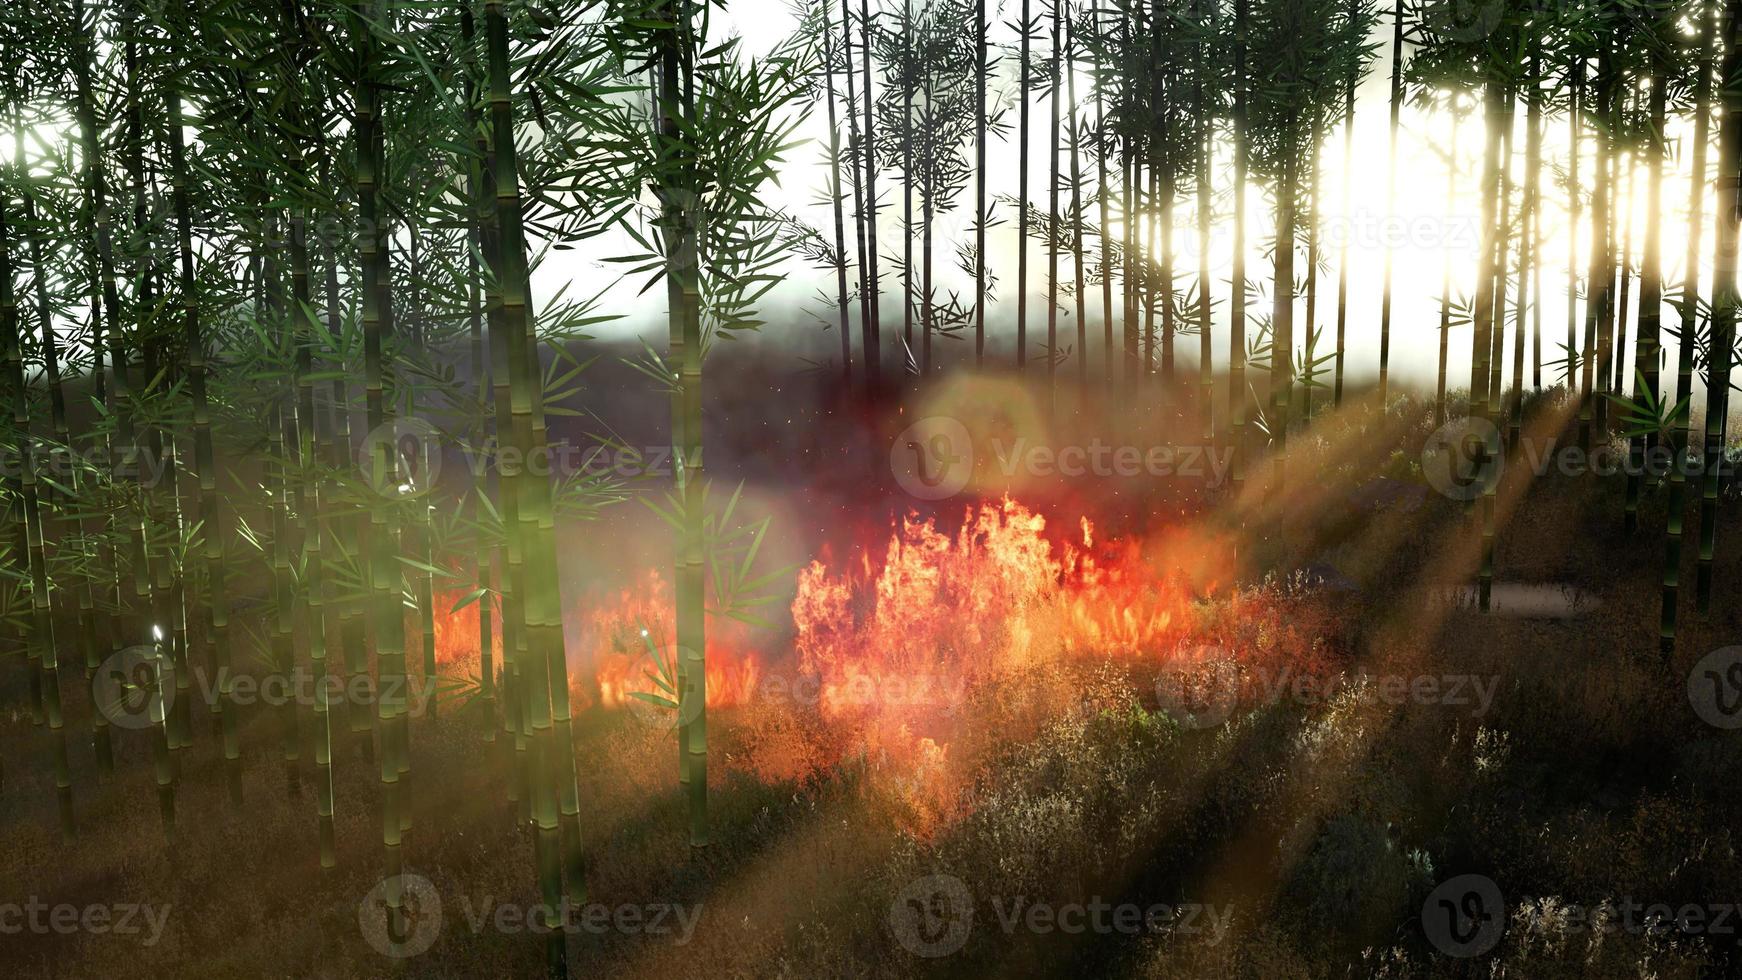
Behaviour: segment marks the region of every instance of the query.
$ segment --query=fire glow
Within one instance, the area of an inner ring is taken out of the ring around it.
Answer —
[[[990,684],[1059,662],[1103,660],[1134,666],[1161,665],[1202,636],[1197,603],[1227,573],[1227,556],[1215,541],[1184,532],[1104,540],[1087,517],[1062,534],[1044,516],[1008,497],[967,506],[958,527],[946,531],[936,519],[905,516],[884,538],[856,548],[856,558],[843,563],[815,559],[798,572],[789,636],[710,616],[707,653],[707,706],[733,710],[774,695],[813,712],[861,750],[942,759],[956,727],[953,716],[966,697]],[[638,693],[668,697],[657,678],[669,667],[674,647],[671,590],[665,577],[650,569],[628,584],[579,604],[575,618],[585,657],[572,692],[577,707],[623,708]],[[476,606],[471,606],[438,622],[438,656],[476,658]],[[764,656],[789,641],[796,656]]]

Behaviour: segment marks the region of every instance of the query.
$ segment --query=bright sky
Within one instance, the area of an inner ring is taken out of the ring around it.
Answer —
[[[1458,123],[1442,98],[1430,106],[1404,106],[1395,195],[1387,199],[1390,21],[1383,18],[1372,39],[1380,54],[1357,93],[1353,153],[1346,159],[1341,131],[1328,138],[1323,150],[1322,225],[1328,274],[1321,276],[1317,321],[1329,351],[1334,343],[1337,275],[1346,241],[1349,284],[1348,371],[1354,379],[1377,374],[1383,271],[1388,244],[1394,261],[1392,375],[1402,382],[1432,386],[1436,369],[1441,287],[1449,267],[1454,298],[1473,289],[1479,228],[1474,180],[1482,147],[1480,120],[1468,95]],[[1543,148],[1542,335],[1545,382],[1559,377],[1547,362],[1561,358],[1566,328],[1568,251],[1575,249],[1582,283],[1590,250],[1589,208],[1575,236],[1568,233],[1567,202],[1554,177],[1568,167],[1569,127],[1564,115],[1546,120]],[[569,297],[608,289],[606,308],[625,317],[597,329],[606,338],[641,334],[658,348],[664,344],[664,290],[640,292],[641,282],[611,283],[621,270],[603,258],[636,250],[626,237],[613,234],[575,251],[553,252],[538,275],[537,292],[546,300],[570,281]],[[835,322],[833,273],[795,260],[763,306],[769,337],[797,357],[839,357]],[[804,140],[766,196],[832,237],[832,211],[819,201],[826,181],[827,114],[814,105],[803,109],[797,137]],[[1668,126],[1672,152],[1663,187],[1662,251],[1666,290],[1678,289],[1687,243],[1691,121],[1674,117]],[[999,283],[998,299],[987,308],[989,347],[1008,347],[1014,335],[1017,238],[1014,210],[997,206],[988,236],[988,262]],[[1230,149],[1224,144],[1211,256],[1217,365],[1225,357],[1232,247]],[[890,173],[878,180],[884,203],[879,224],[885,334],[900,327],[900,250],[900,182]],[[715,29],[743,32],[748,51],[764,52],[797,28],[787,0],[734,0]],[[972,281],[957,269],[955,243],[970,240],[974,203],[970,184],[953,212],[938,218],[936,272],[941,296],[956,288],[972,301]],[[1195,292],[1197,260],[1194,196],[1176,202],[1177,288]],[[1268,267],[1259,254],[1272,221],[1263,186],[1248,187],[1248,274],[1269,289]],[[1033,106],[1030,199],[1045,210],[1049,103],[1038,98]],[[1644,247],[1647,172],[1641,164],[1631,184],[1623,176],[1621,234],[1630,226],[1635,261]],[[988,192],[993,199],[1017,192],[1014,111],[1008,141],[989,146]],[[1029,243],[1029,337],[1045,340],[1046,255],[1038,243]],[[1468,376],[1470,334],[1465,326],[1451,333],[1448,375],[1453,388]],[[1710,294],[1713,195],[1703,198],[1702,295]],[[1100,359],[1099,291],[1091,286],[1088,306],[1090,357]],[[938,347],[941,365],[972,361],[972,337]],[[1588,195],[1594,173],[1594,148],[1588,133],[1581,144],[1580,181]],[[1075,340],[1074,301],[1061,293],[1060,344]],[[1009,12],[990,13],[995,43],[1015,42]],[[1525,141],[1523,108],[1519,109],[1514,141],[1514,175],[1522,178]],[[1015,59],[1007,57],[992,85],[994,91],[1014,89]],[[1176,341],[1181,370],[1196,364],[1196,337]],[[1077,89],[1085,113],[1093,111],[1089,80],[1079,75]],[[1093,158],[1084,154],[1085,198],[1092,189]],[[1060,281],[1074,280],[1070,256],[1062,256]],[[1666,364],[1676,361],[1675,340],[1665,333]],[[1678,324],[1674,310],[1665,306],[1665,329]],[[0,157],[11,157],[11,140],[0,140]],[[1448,199],[1448,165],[1459,177]],[[851,311],[857,359],[858,310]],[[855,252],[849,217],[847,254]],[[1068,181],[1068,156],[1061,155],[1061,168]],[[1509,335],[1506,384],[1511,384]]]
[[[1431,386],[1437,363],[1440,292],[1449,258],[1454,296],[1472,289],[1479,232],[1474,176],[1481,150],[1480,121],[1469,98],[1455,138],[1451,112],[1443,105],[1403,109],[1395,199],[1387,202],[1387,111],[1391,24],[1386,18],[1373,36],[1380,53],[1358,93],[1352,159],[1346,160],[1340,131],[1325,143],[1322,209],[1330,274],[1321,278],[1318,321],[1328,342],[1333,338],[1339,242],[1349,242],[1349,371],[1353,377],[1377,374],[1382,273],[1388,239],[1394,248],[1393,377]],[[1581,281],[1590,244],[1588,223],[1569,239],[1565,196],[1552,182],[1568,163],[1568,121],[1561,116],[1548,118],[1544,142],[1542,331],[1545,362],[1561,357],[1566,325],[1568,246],[1577,248]],[[831,301],[817,298],[819,288],[833,296],[834,274],[794,262],[790,277],[771,294],[765,313],[784,344],[820,357],[838,353],[839,338],[822,327],[835,318]],[[819,107],[807,114],[798,133],[813,142],[798,150],[769,197],[832,236],[832,212],[816,202],[826,179],[821,156],[828,139],[826,114]],[[1676,287],[1685,253],[1688,188],[1686,141],[1692,125],[1677,119],[1669,129],[1673,155],[1663,187],[1663,255],[1666,284]],[[1000,279],[1000,299],[988,309],[988,334],[1004,339],[1014,335],[1016,231],[1013,211],[998,209],[1007,222],[989,232],[988,261]],[[782,0],[741,0],[731,5],[725,28],[742,30],[749,50],[762,50],[792,31],[796,22]],[[939,289],[960,288],[971,297],[972,282],[955,269],[954,242],[969,237],[973,203],[971,186],[954,212],[939,223]],[[1217,357],[1225,356],[1232,230],[1225,216],[1216,226],[1212,249]],[[637,300],[630,286],[617,292],[632,315],[603,333],[641,332],[656,344],[663,343],[663,291],[654,290]],[[1176,206],[1178,287],[1195,291],[1196,252],[1195,201],[1183,197]],[[1249,189],[1249,276],[1269,280],[1258,251],[1271,223],[1263,187]],[[1045,209],[1047,102],[1036,100],[1033,121],[1031,199]],[[900,249],[899,183],[891,175],[878,182],[886,200],[878,235],[883,256]],[[1044,338],[1045,252],[1031,241],[1029,331]],[[990,147],[989,193],[1015,194],[1017,155],[1010,143]],[[564,265],[545,269],[545,278],[600,282],[614,272],[571,253],[563,253]],[[1452,331],[1448,372],[1454,388],[1469,371],[1469,327]],[[1645,170],[1640,166],[1632,199],[1632,244],[1636,257],[1644,246]],[[900,325],[899,272],[884,261],[884,320]],[[1090,357],[1099,358],[1099,292],[1091,289],[1089,308]],[[972,340],[943,346],[942,364],[972,360]],[[1589,137],[1582,144],[1581,183],[1589,193],[1594,163]],[[1523,176],[1524,112],[1519,109],[1513,173]],[[1711,200],[1707,200],[1703,247],[1705,281],[1710,283]],[[1007,12],[993,18],[996,42],[1015,40]],[[1180,364],[1196,364],[1196,337],[1179,340]],[[1060,316],[1061,336],[1075,337],[1072,300]],[[994,86],[1013,87],[1014,59],[1008,60]],[[1456,192],[1447,200],[1447,162],[1460,169]],[[1091,110],[1087,77],[1078,78],[1085,112]],[[1073,278],[1068,255],[1061,262],[1061,281]],[[1665,327],[1676,324],[1674,310],[1665,308]],[[1086,158],[1085,182],[1092,180],[1092,158]],[[1225,189],[1230,167],[1218,176]],[[1232,212],[1225,196],[1219,208]],[[1545,382],[1556,376],[1545,366]]]

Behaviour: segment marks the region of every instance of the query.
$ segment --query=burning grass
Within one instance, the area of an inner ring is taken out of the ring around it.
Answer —
[[[716,781],[742,774],[768,784],[816,782],[850,765],[864,769],[863,788],[903,812],[905,828],[927,836],[967,815],[967,789],[992,761],[1081,706],[1084,679],[1118,677],[1132,702],[1175,709],[1187,707],[1168,696],[1199,691],[1231,700],[1220,711],[1256,701],[1266,676],[1322,674],[1333,666],[1323,624],[1315,625],[1305,603],[1282,601],[1287,590],[1231,588],[1234,557],[1227,537],[1179,526],[1144,535],[1103,537],[1089,517],[1056,522],[1009,496],[965,506],[957,520],[901,514],[883,539],[842,550],[855,560],[815,559],[800,569],[787,617],[770,629],[712,616],[707,657],[709,710],[726,721],[716,730],[725,748]],[[633,715],[636,722],[619,730],[613,756],[646,759],[648,792],[663,786],[674,712],[653,702],[667,700],[673,635],[669,585],[658,571],[648,570],[618,587],[593,593],[576,604],[571,628],[582,641],[571,696],[578,709]],[[477,671],[477,605],[472,603],[437,620],[437,650],[444,672]]]

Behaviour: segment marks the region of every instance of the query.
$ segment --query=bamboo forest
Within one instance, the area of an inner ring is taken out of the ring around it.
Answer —
[[[10,0],[0,7],[0,915],[0,974],[22,978],[1519,978],[1742,977],[1742,532],[1738,256],[1742,240],[1742,0]]]

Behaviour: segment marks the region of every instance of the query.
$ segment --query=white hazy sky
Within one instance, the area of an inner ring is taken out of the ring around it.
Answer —
[[[1339,243],[1348,241],[1350,374],[1357,377],[1377,371],[1380,297],[1387,240],[1395,250],[1392,374],[1401,380],[1431,385],[1437,364],[1440,285],[1449,259],[1454,296],[1471,288],[1479,235],[1473,177],[1481,149],[1480,121],[1471,110],[1454,132],[1453,115],[1444,105],[1404,108],[1394,201],[1387,202],[1387,108],[1391,27],[1388,18],[1374,32],[1380,55],[1358,92],[1353,151],[1346,160],[1340,131],[1324,146],[1322,211],[1330,273],[1321,279],[1318,322],[1333,338]],[[1566,322],[1568,247],[1577,248],[1582,278],[1589,242],[1588,225],[1569,237],[1564,194],[1550,183],[1568,161],[1568,126],[1565,117],[1549,117],[1544,145],[1542,330],[1545,362],[1560,357]],[[833,274],[794,260],[788,278],[770,294],[765,310],[783,345],[818,356],[838,355],[839,336],[822,328],[835,317],[831,302],[816,299],[819,288],[833,296]],[[832,213],[816,202],[826,179],[821,155],[828,138],[826,115],[819,106],[807,111],[798,132],[811,143],[796,150],[769,197],[832,236]],[[1688,191],[1687,123],[1677,119],[1669,129],[1674,155],[1664,185],[1663,251],[1666,280],[1678,282],[1685,252]],[[747,50],[762,51],[792,31],[796,21],[782,0],[741,0],[732,4],[721,29],[743,32]],[[988,260],[1000,280],[1000,299],[988,309],[988,333],[1004,339],[1014,334],[1015,221],[989,231]],[[663,344],[663,290],[653,290],[637,299],[635,283],[613,291],[612,307],[629,315],[600,331],[607,336],[641,332],[655,345]],[[940,290],[973,287],[955,268],[953,242],[967,237],[973,209],[971,187],[938,226]],[[547,289],[566,278],[602,286],[616,273],[593,253],[561,252],[543,272]],[[1196,244],[1194,201],[1182,198],[1176,209],[1179,287],[1195,290]],[[1045,209],[1047,106],[1035,102],[1030,198]],[[887,257],[900,248],[899,183],[889,176],[878,184],[886,202],[879,226],[880,251]],[[1256,253],[1270,221],[1263,187],[1249,190],[1249,275],[1267,280]],[[1044,336],[1045,253],[1030,243],[1030,336]],[[1212,250],[1213,294],[1226,298],[1231,264],[1231,222],[1218,220]],[[1015,194],[1017,176],[1012,142],[991,147],[990,194]],[[1468,375],[1468,327],[1452,331],[1449,373],[1453,385]],[[1644,238],[1645,171],[1641,166],[1632,198],[1632,245],[1637,255]],[[885,261],[883,319],[900,325],[899,274]],[[1099,291],[1091,289],[1089,308],[1090,357],[1099,357]],[[942,346],[942,364],[972,359],[972,340]],[[1226,300],[1216,307],[1216,357],[1225,356]],[[995,43],[1016,40],[1006,11],[995,17]],[[1580,180],[1588,190],[1594,162],[1589,138],[1584,141]],[[1514,173],[1522,173],[1524,117],[1519,111]],[[1179,340],[1180,363],[1195,364],[1196,338]],[[1070,301],[1060,316],[1061,336],[1075,337]],[[1703,263],[1709,283],[1711,223],[1708,199]],[[1456,192],[1447,199],[1448,163],[1460,169]],[[1011,86],[1015,65],[1011,58],[993,85]],[[1072,279],[1068,255],[1061,263],[1061,280]],[[1077,86],[1088,111],[1086,77]],[[1674,312],[1666,308],[1665,326],[1676,323]]]

